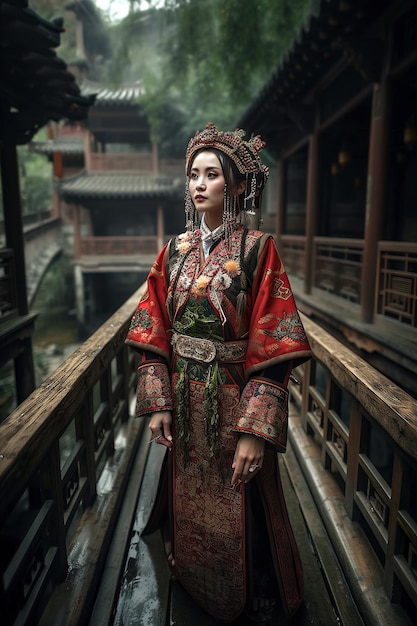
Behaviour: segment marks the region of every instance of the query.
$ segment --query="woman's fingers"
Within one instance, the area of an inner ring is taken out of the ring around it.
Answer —
[[[149,425],[152,434],[150,442],[160,443],[171,449],[173,440],[171,432],[172,415],[170,411],[162,411],[153,413],[150,420]]]

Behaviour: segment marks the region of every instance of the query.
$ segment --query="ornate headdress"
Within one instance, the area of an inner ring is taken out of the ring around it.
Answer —
[[[259,153],[266,145],[259,135],[253,136],[248,140],[243,139],[246,134],[244,130],[240,129],[225,132],[219,131],[214,123],[210,121],[203,131],[197,131],[188,143],[185,160],[185,164],[187,176],[186,195],[186,203],[187,229],[190,230],[196,227],[196,213],[189,194],[188,185],[188,179],[190,164],[197,151],[206,148],[216,148],[228,156],[235,165],[240,174],[246,176],[246,189],[244,193],[244,204],[243,209],[250,215],[256,215],[256,210],[260,211],[260,199],[263,188],[269,175],[269,168],[261,162]],[[224,222],[225,226],[235,220],[237,211],[235,202],[231,203],[229,193],[225,190]]]

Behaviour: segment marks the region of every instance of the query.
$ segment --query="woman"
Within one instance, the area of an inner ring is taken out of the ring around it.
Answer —
[[[172,521],[173,560],[176,578],[206,611],[223,622],[231,622],[245,611],[251,616],[260,606],[271,608],[279,595],[287,613],[293,615],[302,602],[303,587],[300,561],[282,495],[276,452],[284,452],[286,446],[288,401],[287,384],[292,368],[310,357],[309,347],[273,237],[244,225],[244,218],[259,213],[261,194],[269,172],[258,156],[264,144],[258,136],[245,141],[243,131],[220,132],[212,122],[190,140],[186,153],[186,232],[169,242],[159,255],[149,275],[147,291],[136,309],[126,342],[142,352],[138,371],[137,416],[150,414],[149,426],[155,441],[171,449],[170,498]]]

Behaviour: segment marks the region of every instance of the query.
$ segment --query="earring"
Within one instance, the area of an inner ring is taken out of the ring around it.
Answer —
[[[185,187],[184,201],[185,209],[185,216],[186,220],[185,225],[187,231],[192,231],[196,229],[197,221],[197,212],[191,198],[189,187],[189,179],[187,176]]]
[[[224,190],[224,197],[223,220],[223,227],[224,235],[225,239],[228,239],[234,229],[237,212],[237,205],[236,196],[233,196],[232,201],[228,191],[227,185],[225,185]]]
[[[256,187],[256,175],[252,174],[250,185],[250,193],[245,197],[244,202],[244,210],[248,212],[249,214],[254,215],[255,213],[255,209]],[[250,205],[249,203],[250,200]]]

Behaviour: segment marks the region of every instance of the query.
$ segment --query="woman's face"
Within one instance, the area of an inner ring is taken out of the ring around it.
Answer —
[[[205,220],[208,227],[212,230],[222,223],[224,200],[224,190],[226,183],[222,168],[218,157],[212,152],[207,150],[198,153],[193,162],[190,173],[190,181],[189,185],[191,197],[197,211],[205,214]]]

